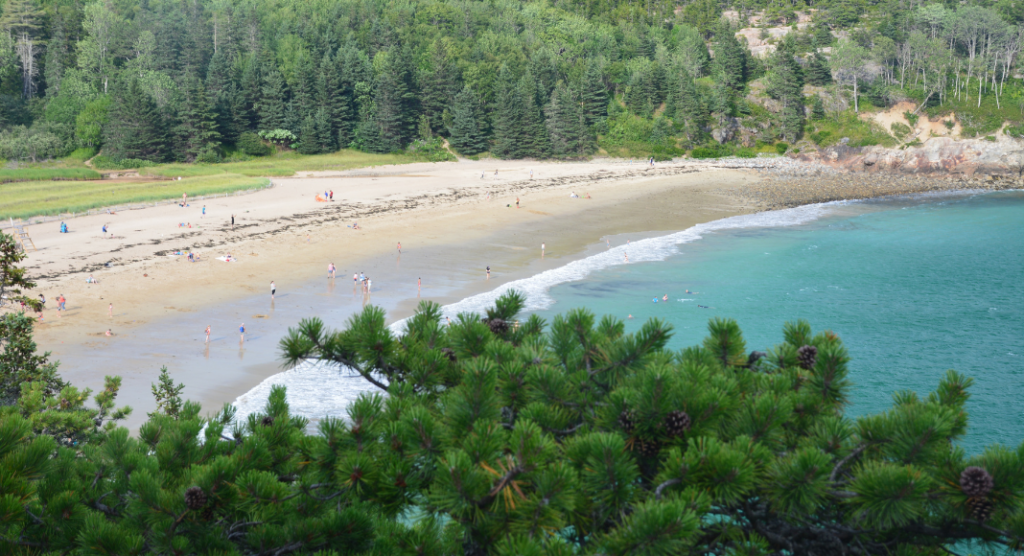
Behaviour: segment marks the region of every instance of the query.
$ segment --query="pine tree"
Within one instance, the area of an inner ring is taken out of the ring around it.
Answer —
[[[587,118],[582,101],[577,101],[576,95],[569,89],[560,84],[552,92],[550,102],[545,106],[546,126],[550,138],[552,154],[556,156],[569,156],[578,157],[588,155],[592,150],[594,140],[591,127],[587,125]]]
[[[303,121],[300,128],[298,152],[309,155],[322,153],[317,132],[316,123],[313,116],[309,114]]]
[[[220,143],[220,135],[217,129],[215,115],[211,109],[207,95],[200,80],[193,75],[187,75],[183,80],[177,105],[176,118],[177,122],[172,131],[176,139],[176,155],[186,162],[193,162],[204,152],[217,147]]]
[[[714,64],[716,81],[720,81],[727,87],[733,90],[738,90],[743,87],[746,80],[746,65],[745,50],[736,38],[733,30],[727,22],[722,22],[715,33],[715,53]]]
[[[388,153],[399,150],[404,146],[405,138],[405,130],[402,98],[405,92],[403,84],[391,71],[383,71],[378,77],[375,84],[374,107],[375,120],[379,130],[379,143],[372,148],[374,152]]]
[[[507,67],[503,66],[499,72],[499,79],[492,121],[494,141],[492,152],[497,156],[503,158],[522,158],[525,150],[522,141],[522,136],[524,112],[521,94]]]
[[[805,72],[806,76],[806,80],[808,84],[816,86],[826,86],[832,83],[832,76],[828,63],[820,53],[815,53],[807,57],[807,64]]]
[[[455,97],[452,109],[452,126],[450,132],[450,144],[458,152],[465,155],[473,155],[485,151],[487,147],[476,116],[480,100],[472,89],[467,85]]]
[[[608,90],[603,78],[600,66],[596,60],[590,60],[587,64],[581,87],[582,95],[581,100],[584,114],[588,126],[595,126],[600,127],[607,118],[608,96]]]
[[[313,116],[315,127],[316,139],[320,152],[324,153],[333,152],[337,149],[336,139],[337,135],[333,129],[331,118],[327,108],[319,108]]]
[[[301,52],[294,67],[292,82],[288,84],[292,102],[294,102],[298,120],[304,122],[307,116],[312,116],[315,111],[317,103],[316,94],[317,71],[310,54],[306,52]]]
[[[330,124],[332,137],[330,150],[347,147],[350,138],[351,120],[352,116],[351,111],[351,91],[346,88],[339,73],[337,63],[329,54],[325,54],[321,62],[317,83],[317,102],[318,108],[324,110]]]
[[[538,83],[533,79],[532,74],[528,73],[521,78],[518,86],[519,90],[519,96],[522,100],[522,118],[520,122],[521,130],[520,137],[521,157],[544,158],[550,155],[551,147],[540,104],[536,101],[540,92]]]
[[[236,113],[236,117],[241,117],[245,123],[245,130],[255,130],[259,128],[260,120],[259,108],[262,102],[262,81],[257,57],[253,54],[248,56],[244,63],[239,84],[239,94],[242,100],[241,105],[243,112]]]
[[[261,94],[258,101],[259,127],[261,131],[268,131],[276,129],[287,129],[288,123],[287,112],[288,104],[286,84],[283,77],[276,67],[263,68],[263,83],[261,89]]]
[[[131,159],[140,159],[154,161],[162,161],[166,158],[167,140],[167,132],[165,120],[152,98],[142,90],[137,80],[133,79],[127,86],[122,85],[114,94],[114,101],[109,112],[109,122],[103,128],[104,152],[114,160]]]
[[[430,67],[423,72],[420,81],[422,90],[421,103],[423,113],[428,117],[429,124],[435,133],[444,129],[442,116],[445,109],[451,106],[452,101],[460,91],[458,68],[452,52],[453,46],[450,38],[444,37],[434,41],[429,50]]]
[[[677,92],[676,109],[674,120],[682,125],[682,129],[690,145],[698,145],[704,142],[707,136],[704,129],[707,124],[706,110],[703,106],[696,87],[693,78],[684,72],[679,77]]]
[[[826,115],[824,108],[823,102],[820,95],[815,95],[812,107],[811,119],[816,120],[823,120]]]
[[[803,87],[803,72],[796,60],[791,41],[784,41],[777,50],[772,61],[772,69],[767,82],[766,90],[770,96],[780,101],[782,106],[781,113],[781,128],[783,138],[791,143],[796,141],[802,133],[805,116],[802,91]]]

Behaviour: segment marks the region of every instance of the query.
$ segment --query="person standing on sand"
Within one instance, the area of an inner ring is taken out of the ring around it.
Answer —
[[[336,268],[333,262],[328,264],[328,277],[332,279],[336,276],[335,275]]]
[[[329,200],[333,201],[333,190],[330,190],[329,193]]]
[[[235,222],[235,217],[232,213],[231,218],[231,228],[233,231],[233,229]]]
[[[518,210],[520,203],[520,201],[518,197],[516,199],[516,207]]]
[[[417,280],[417,284],[418,292],[421,288],[421,279],[419,276]]]
[[[58,299],[58,311],[66,311],[65,302],[66,304],[66,298],[62,295],[64,294],[60,293]]]
[[[625,262],[628,263],[629,261],[628,257],[628,253],[624,253]]]
[[[530,179],[533,179],[533,169],[531,169],[530,172]]]
[[[270,284],[271,293],[272,301],[275,299],[276,290],[276,286],[273,280]]]
[[[206,208],[205,205],[203,205],[202,210],[202,217],[205,217],[206,212]]]
[[[112,317],[112,303],[110,303],[108,307],[108,315],[111,319]]]
[[[208,325],[205,330],[205,336],[206,334],[205,343],[208,344],[209,342],[211,331],[211,325]]]
[[[486,277],[489,281],[490,275],[490,269],[488,265],[486,268]]]
[[[245,331],[244,323],[242,323],[239,328],[240,336],[240,345],[245,342],[244,341],[244,337]]]
[[[401,243],[402,242],[398,242],[397,245],[397,249],[399,254],[401,254],[401,248],[402,250]]]
[[[544,257],[545,251],[545,245],[543,242],[541,247],[542,253],[542,258]]]

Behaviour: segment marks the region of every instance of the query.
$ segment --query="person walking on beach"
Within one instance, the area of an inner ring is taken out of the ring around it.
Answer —
[[[111,319],[112,317],[112,303],[110,303],[108,307],[108,315]]]
[[[329,200],[333,201],[333,190],[330,190],[329,193]]]
[[[520,201],[518,197],[516,199],[516,207],[517,209],[520,208]]]
[[[242,323],[239,328],[240,336],[240,346],[243,342],[244,344],[244,340],[245,328],[244,323]]]
[[[421,288],[421,279],[419,276],[417,280],[417,284],[418,292]]]
[[[401,243],[402,242],[398,242],[397,245],[397,249],[399,254],[401,254],[401,248],[402,250]]]
[[[530,179],[533,179],[533,169],[530,169]]]
[[[335,277],[336,268],[333,262],[328,264],[328,277],[332,279]]]
[[[628,257],[628,253],[624,253],[625,262],[628,263],[629,261]]]
[[[233,230],[235,222],[235,217],[232,213],[231,218],[231,229]]]
[[[270,286],[272,301],[275,299],[276,290],[276,286],[273,280],[270,285]]]
[[[545,250],[545,245],[543,242],[541,246],[542,254],[542,259],[544,258]]]
[[[205,336],[206,334],[205,343],[208,344],[209,342],[211,331],[211,325],[208,325],[205,330]]]
[[[62,295],[64,294],[60,293],[58,299],[58,311],[66,311],[65,302],[66,304],[66,298]]]
[[[490,275],[490,271],[489,264],[486,268],[486,277],[489,281]]]
[[[206,208],[205,205],[203,205],[202,210],[202,217],[205,217],[206,212]]]

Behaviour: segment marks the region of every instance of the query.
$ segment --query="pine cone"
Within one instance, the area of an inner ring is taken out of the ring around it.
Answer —
[[[638,446],[641,456],[648,458],[656,457],[662,447],[657,441],[651,440],[638,440]]]
[[[274,422],[274,420],[272,416],[267,415],[262,418],[261,423],[264,426],[272,426]]]
[[[690,417],[685,411],[675,410],[668,413],[664,420],[664,425],[667,432],[670,436],[678,437],[683,435],[686,431],[690,429],[691,421]]]
[[[198,510],[205,506],[207,499],[205,492],[199,486],[194,486],[186,489],[184,496],[187,507],[191,510]]]
[[[504,320],[500,318],[495,318],[488,320],[484,319],[486,323],[494,334],[499,335],[504,334],[508,329],[508,323]]]
[[[960,477],[960,483],[962,491],[967,495],[973,497],[984,497],[991,491],[994,486],[994,482],[991,476],[985,469],[975,466],[971,466],[964,469]]]
[[[624,410],[620,415],[618,419],[620,425],[626,434],[632,434],[635,427],[635,415],[633,411],[628,410]]]
[[[457,358],[454,351],[450,348],[441,348],[441,353],[445,355],[452,362],[456,362]]]
[[[973,497],[967,500],[967,505],[971,512],[971,515],[978,521],[983,522],[987,520],[992,514],[994,506],[990,501],[984,498],[977,497]]]
[[[816,347],[811,345],[804,345],[798,349],[797,355],[799,367],[808,370],[812,370],[816,363],[816,359],[818,351]]]

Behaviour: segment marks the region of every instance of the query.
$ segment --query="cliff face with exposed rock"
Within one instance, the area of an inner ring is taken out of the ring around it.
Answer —
[[[968,176],[979,174],[1020,178],[1024,173],[1024,142],[1003,135],[995,141],[980,139],[957,140],[946,137],[934,137],[920,145],[901,148],[871,147],[851,147],[845,144],[841,144],[816,150],[806,149],[798,154],[791,156],[800,160],[818,162],[840,169],[856,172],[895,172],[913,174],[946,174]]]

